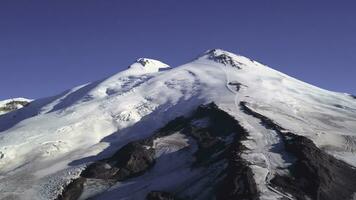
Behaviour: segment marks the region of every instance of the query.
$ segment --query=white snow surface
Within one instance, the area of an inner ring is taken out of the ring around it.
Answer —
[[[261,199],[277,199],[285,195],[266,186],[269,174],[284,173],[278,167],[288,166],[288,161],[281,155],[271,152],[271,147],[279,142],[277,134],[261,126],[256,119],[243,113],[239,107],[239,102],[245,101],[250,108],[272,119],[286,129],[297,134],[306,136],[332,154],[356,167],[356,100],[349,95],[325,90],[308,84],[293,78],[248,58],[217,49],[207,52],[200,57],[184,65],[166,70],[169,66],[159,61],[144,58],[137,61],[127,69],[106,79],[79,86],[56,96],[35,100],[28,107],[0,116],[0,199],[54,199],[61,191],[64,185],[77,176],[86,164],[109,155],[130,141],[146,137],[169,121],[181,115],[188,115],[199,105],[213,101],[221,108],[237,119],[251,134],[245,145],[250,149],[244,157],[251,161],[261,195]],[[156,139],[155,143],[161,153],[173,153],[188,144],[182,135],[177,134],[169,137]],[[178,141],[175,148],[166,148],[174,139]],[[237,82],[241,84],[239,92],[230,82]],[[188,174],[181,170],[180,174]],[[172,173],[172,177],[180,176]],[[146,174],[148,179],[152,174]]]

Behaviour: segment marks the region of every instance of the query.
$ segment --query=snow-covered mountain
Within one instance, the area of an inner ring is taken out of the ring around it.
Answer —
[[[56,96],[35,100],[23,108],[0,116],[0,199],[146,199],[150,200],[161,199],[310,199],[332,200],[356,198],[356,99],[351,95],[324,90],[295,79],[253,60],[221,50],[215,49],[207,52],[187,64],[173,68],[159,61],[145,58],[139,59],[127,69],[108,78],[76,87]]]
[[[16,98],[12,99],[9,99],[0,101],[0,115],[5,114],[24,107],[25,106],[27,106],[32,100],[24,98]]]

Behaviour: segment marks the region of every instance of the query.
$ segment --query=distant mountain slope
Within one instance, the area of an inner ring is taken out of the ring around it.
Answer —
[[[167,199],[318,199],[325,200],[352,199],[356,190],[353,185],[356,181],[356,100],[350,95],[328,91],[297,80],[251,59],[215,48],[186,64],[173,68],[157,60],[140,58],[127,69],[105,79],[75,87],[56,96],[35,100],[21,109],[0,116],[0,199]]]

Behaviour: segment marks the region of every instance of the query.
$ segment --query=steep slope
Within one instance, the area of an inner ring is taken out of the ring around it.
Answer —
[[[84,199],[90,197],[97,199],[169,199],[176,198],[206,199],[215,195],[218,199],[233,199],[238,197],[244,199],[332,199],[329,193],[342,192],[346,198],[352,198],[354,191],[345,187],[333,187],[331,191],[326,190],[325,178],[332,180],[343,171],[353,174],[356,163],[356,101],[352,96],[324,90],[302,82],[245,57],[217,49],[208,51],[198,58],[187,64],[174,68],[155,60],[143,58],[138,60],[126,70],[106,79],[76,87],[57,96],[36,100],[22,109],[0,116],[0,199]],[[313,190],[305,192],[298,182],[292,188],[285,185],[291,179],[302,181],[303,175],[293,174],[292,168],[298,171],[301,159],[310,166],[317,166],[321,169],[332,162],[335,167],[327,168],[332,173],[326,173],[318,168],[310,171],[319,183],[311,183]],[[315,150],[315,157],[330,155],[329,161],[313,161],[299,152],[290,151],[287,133],[304,138],[300,144]],[[197,118],[195,109],[212,102],[217,113]],[[222,118],[231,123],[222,125],[219,119],[210,120],[221,112],[225,113]],[[341,185],[355,181],[354,177],[341,175],[346,180],[336,182]],[[186,119],[172,127],[168,126],[178,117]],[[266,119],[282,129],[277,129],[266,126]],[[322,197],[314,194],[326,191]],[[237,127],[225,130],[226,126]],[[120,175],[122,170],[128,171]]]

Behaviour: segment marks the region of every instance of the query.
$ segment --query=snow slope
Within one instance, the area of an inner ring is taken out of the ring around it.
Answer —
[[[171,120],[182,115],[188,115],[199,105],[213,102],[240,122],[251,133],[245,144],[250,150],[243,157],[250,161],[262,199],[274,199],[286,196],[267,185],[270,174],[283,173],[282,168],[291,164],[287,157],[270,149],[280,143],[280,139],[274,131],[265,129],[257,120],[241,111],[239,107],[240,102],[247,102],[248,106],[277,122],[288,130],[311,139],[321,148],[340,159],[356,167],[356,101],[351,95],[324,90],[295,79],[248,58],[217,49],[209,51],[191,62],[175,68],[171,68],[162,62],[145,58],[139,59],[127,69],[108,78],[76,87],[56,96],[35,100],[28,106],[16,111],[0,116],[0,199],[54,199],[71,179],[78,177],[81,171],[88,163],[108,156],[130,141],[144,138]],[[183,147],[185,139],[178,134],[171,138],[165,138],[155,141],[155,145],[162,147],[167,154],[180,148],[164,149],[166,143],[172,140],[181,140]]]

